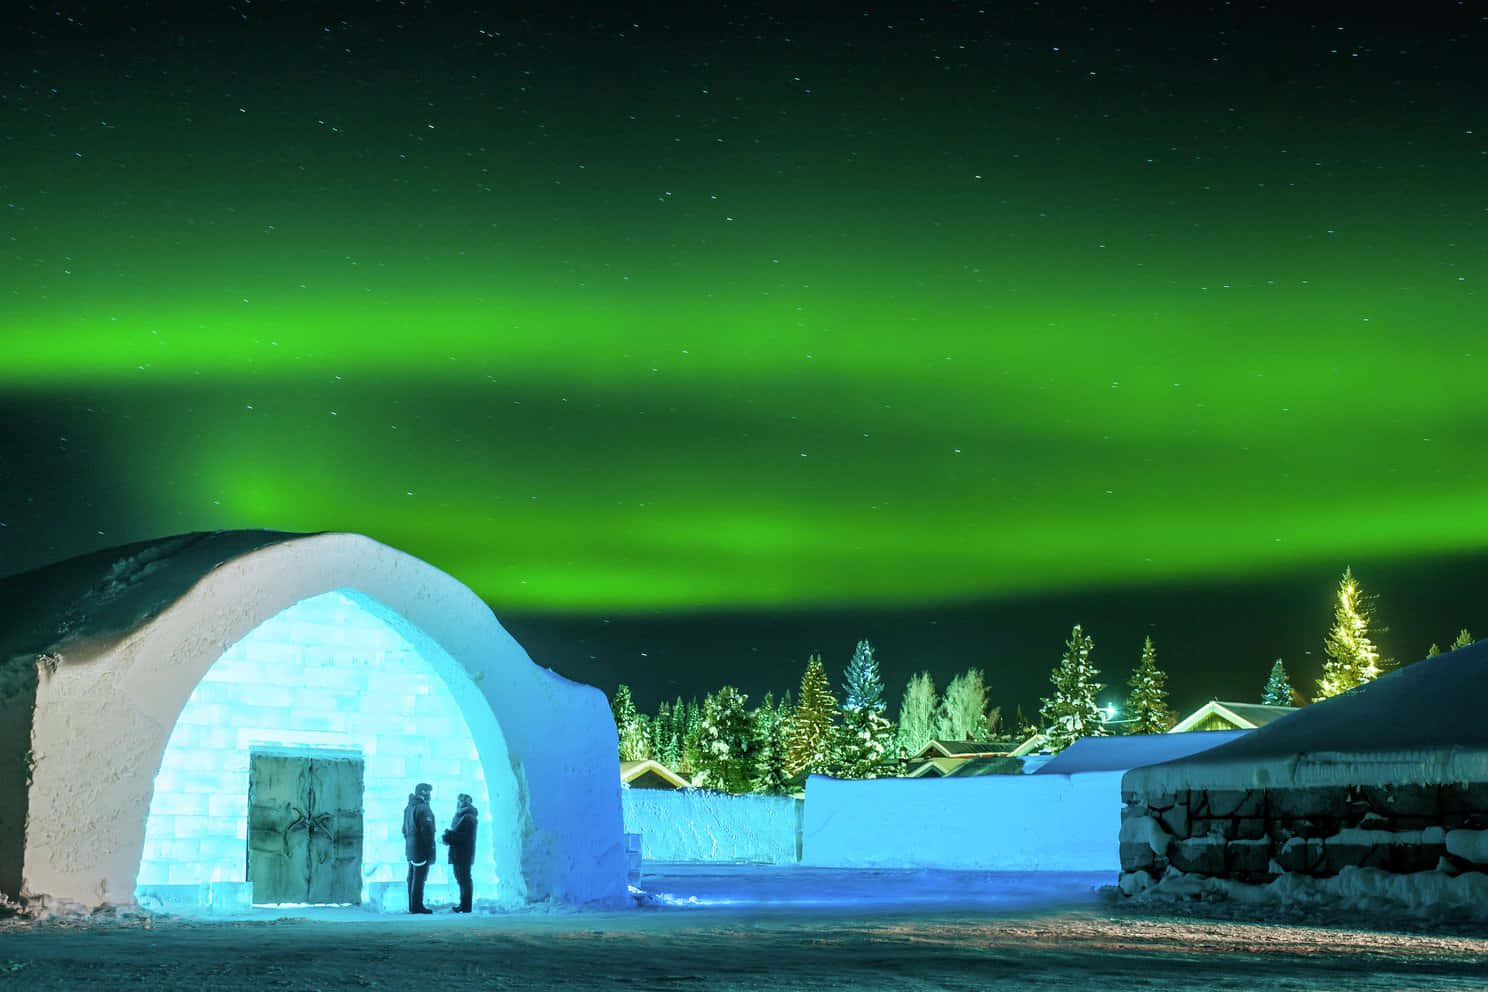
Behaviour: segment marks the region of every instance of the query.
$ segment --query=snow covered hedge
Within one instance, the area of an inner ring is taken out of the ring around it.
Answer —
[[[760,795],[732,795],[700,789],[666,790],[623,787],[622,792],[623,815],[626,833],[641,833],[644,862],[707,862],[792,864],[798,861],[802,801],[787,797]]]

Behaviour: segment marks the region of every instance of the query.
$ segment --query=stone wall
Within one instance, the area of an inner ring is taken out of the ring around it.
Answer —
[[[1184,875],[1261,886],[1288,875],[1327,880],[1353,869],[1373,869],[1396,875],[1435,871],[1452,876],[1488,872],[1488,781],[1460,785],[1328,786],[1264,789],[1188,789],[1167,793],[1124,791],[1120,837],[1121,889],[1128,894],[1140,893],[1161,879]]]

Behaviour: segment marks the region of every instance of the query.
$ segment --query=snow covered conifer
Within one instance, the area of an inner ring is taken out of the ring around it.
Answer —
[[[823,773],[834,766],[835,723],[837,704],[832,694],[822,661],[818,655],[811,655],[801,681],[798,700],[791,720],[787,738],[786,769],[793,776],[803,771],[810,773]]]
[[[648,721],[649,737],[649,751],[650,757],[670,767],[674,767],[665,758],[671,734],[671,724],[670,705],[665,699],[658,704],[657,713]]]
[[[638,761],[647,759],[650,742],[646,723],[634,704],[629,686],[623,683],[618,686],[611,703],[612,713],[617,727],[619,761]]]
[[[885,762],[892,758],[894,727],[884,716],[883,684],[870,642],[863,640],[858,643],[844,675],[844,701],[841,716],[842,720],[838,736],[836,773],[847,778],[876,778],[885,771]]]
[[[936,737],[943,740],[961,741],[982,739],[987,733],[987,702],[983,671],[972,667],[954,678],[946,688],[937,712]]]
[[[682,697],[678,696],[673,702],[671,710],[671,725],[663,763],[673,770],[682,770],[684,741],[686,736],[687,719],[686,706]]]
[[[1053,695],[1042,700],[1040,715],[1050,750],[1060,752],[1078,738],[1086,736],[1104,736],[1107,732],[1095,698],[1104,685],[1095,681],[1099,673],[1089,658],[1093,650],[1093,639],[1085,634],[1081,625],[1075,624],[1060,662],[1051,673],[1050,680],[1054,690]]]
[[[684,730],[682,742],[681,763],[686,774],[692,775],[699,767],[701,724],[701,710],[695,697],[687,701],[684,713]]]
[[[882,714],[886,704],[883,698],[883,684],[878,664],[875,659],[871,645],[867,640],[859,640],[845,672],[843,684],[844,692],[843,711],[851,711],[870,708]]]
[[[901,702],[896,740],[896,745],[900,758],[915,755],[935,736],[937,727],[938,695],[933,679],[929,673],[923,671],[909,677]]]
[[[1127,717],[1131,721],[1129,732],[1133,734],[1153,734],[1166,733],[1175,723],[1175,716],[1167,702],[1166,673],[1157,666],[1155,648],[1150,636],[1145,638],[1140,660],[1133,672],[1129,684],[1131,690],[1127,702]]]
[[[775,702],[771,693],[767,692],[760,706],[754,713],[754,731],[757,744],[753,787],[754,791],[775,795],[783,794],[786,790],[787,774],[785,770],[785,733],[787,725],[784,715]]]
[[[1375,679],[1381,674],[1379,652],[1370,635],[1373,616],[1373,597],[1365,595],[1348,567],[1340,581],[1334,607],[1334,623],[1325,640],[1325,660],[1322,678],[1317,681],[1319,699],[1335,696]]]
[[[716,791],[740,793],[749,791],[752,782],[755,758],[755,745],[753,722],[746,707],[747,696],[734,687],[725,685],[717,693],[709,694],[704,701],[699,734],[699,766],[693,783]]]
[[[1293,706],[1293,690],[1282,659],[1278,657],[1272,667],[1263,691],[1262,705]]]

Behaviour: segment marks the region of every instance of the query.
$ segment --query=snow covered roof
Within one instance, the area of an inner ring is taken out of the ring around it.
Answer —
[[[1124,789],[1159,791],[1192,787],[1227,788],[1283,787],[1329,784],[1434,784],[1488,780],[1488,720],[1484,719],[1480,701],[1488,695],[1488,639],[1460,649],[1404,667],[1342,695],[1300,708],[1234,741],[1184,759],[1134,770],[1125,777]]]
[[[635,783],[639,780],[646,781],[652,779],[659,780],[674,789],[691,788],[691,783],[683,776],[657,761],[650,759],[638,761],[620,761],[620,773],[621,783],[629,785]]]
[[[1005,755],[1013,747],[1013,742],[981,741],[964,741],[935,739],[928,742],[914,757],[922,759],[937,757],[975,757]]]
[[[1212,716],[1217,716],[1239,729],[1254,729],[1265,725],[1293,711],[1296,707],[1233,702],[1212,700],[1178,722],[1168,733],[1185,733]]]
[[[1023,759],[998,755],[971,758],[958,764],[944,773],[944,777],[963,778],[1002,774],[1022,774],[1024,769]]]
[[[1130,735],[1080,738],[1031,774],[1066,774],[1097,771],[1121,771],[1188,756],[1226,743],[1245,735],[1249,730],[1191,732],[1180,735],[1162,734]]]
[[[106,549],[0,579],[0,666],[20,658],[30,663],[42,654],[64,654],[73,661],[99,654],[162,612],[218,566],[264,546],[314,536],[261,530],[192,533]]]

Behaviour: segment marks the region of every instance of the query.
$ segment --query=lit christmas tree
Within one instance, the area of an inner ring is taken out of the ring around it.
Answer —
[[[1370,635],[1373,616],[1373,597],[1365,595],[1350,570],[1346,569],[1338,588],[1334,610],[1334,623],[1325,641],[1325,660],[1322,677],[1317,682],[1319,700],[1335,696],[1375,679],[1380,675],[1380,655]]]
[[[1060,662],[1051,673],[1050,680],[1054,690],[1053,695],[1042,700],[1040,712],[1049,749],[1057,753],[1080,737],[1107,735],[1102,710],[1096,705],[1096,696],[1104,686],[1094,680],[1099,673],[1090,660],[1094,640],[1085,634],[1081,625],[1075,624]]]
[[[1282,659],[1278,657],[1272,667],[1263,691],[1262,705],[1293,706],[1293,690]]]
[[[798,700],[791,720],[787,738],[786,769],[793,776],[803,771],[810,773],[824,773],[834,766],[835,721],[837,706],[820,657],[811,655],[801,681]]]
[[[1175,723],[1175,717],[1167,702],[1166,673],[1157,666],[1155,648],[1150,636],[1145,638],[1140,660],[1129,681],[1130,691],[1127,702],[1127,714],[1129,721],[1129,734],[1153,734],[1166,733]]]

